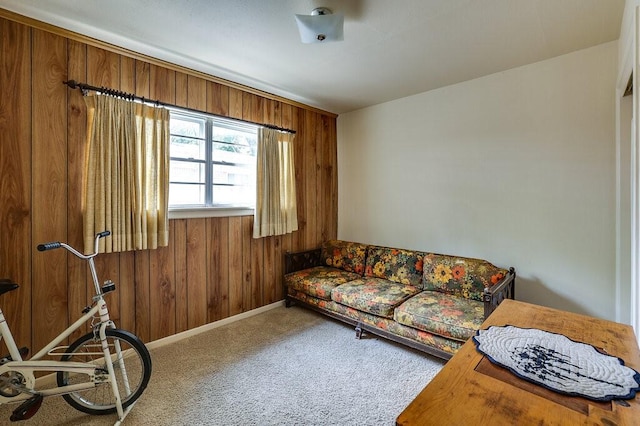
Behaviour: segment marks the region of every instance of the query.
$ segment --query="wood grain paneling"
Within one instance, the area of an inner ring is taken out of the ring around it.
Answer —
[[[135,334],[144,341],[150,341],[151,332],[150,327],[151,318],[150,313],[150,294],[151,290],[150,275],[150,258],[148,250],[141,250],[135,252],[135,271],[134,282],[136,299],[135,324]]]
[[[149,340],[155,340],[175,333],[176,326],[175,283],[175,269],[173,252],[175,241],[175,233],[170,233],[170,243],[169,247],[163,247],[149,251],[150,294],[149,301],[150,333]]]
[[[83,98],[79,92],[68,90],[67,95],[68,114],[67,121],[68,196],[67,211],[67,242],[75,247],[82,247],[82,196],[83,190],[82,177],[85,155],[86,125],[86,114]],[[86,262],[74,256],[68,256],[68,322],[73,323],[83,308],[90,304],[90,297],[87,296],[88,270]],[[73,41],[68,41],[68,78],[78,81],[86,81],[86,45]],[[72,341],[89,331],[87,326],[73,333],[70,339]]]
[[[328,206],[325,219],[327,227],[327,231],[326,240],[337,237],[338,223],[338,183],[337,166],[338,162],[337,153],[337,124],[335,119],[323,115],[322,120],[327,123],[326,126],[328,133],[325,142],[327,147],[325,151],[327,157],[327,161],[325,165],[325,175],[323,176],[324,188],[324,192],[323,197],[332,200]]]
[[[19,290],[3,295],[0,300],[4,314],[12,330],[17,344],[23,346],[31,346],[31,313],[32,275],[31,260],[32,256],[31,215],[32,174],[31,161],[32,142],[31,131],[31,107],[32,103],[31,78],[31,30],[23,25],[0,19],[0,91],[0,221],[2,228],[0,235],[0,276],[12,279],[20,285]]]
[[[212,82],[207,82],[207,112],[218,115],[227,116],[229,108],[229,88],[220,84]]]
[[[222,218],[211,218],[209,221],[209,229],[207,242],[209,246],[209,259],[207,263],[209,270],[208,315],[210,321],[213,321],[229,317],[229,218]]]
[[[193,328],[207,323],[207,286],[202,284],[207,284],[207,262],[206,219],[202,218],[198,219],[192,219],[187,222],[187,292],[188,314],[188,328]]]
[[[229,312],[230,316],[243,312],[243,290],[244,286],[243,273],[243,246],[242,217],[230,217],[228,230],[229,276]]]
[[[177,72],[175,76],[176,100],[176,105],[182,107],[188,107],[188,77],[186,74]]]
[[[11,277],[21,284],[20,290],[2,297],[13,306],[32,305],[35,309],[4,309],[18,340],[32,347],[40,345],[55,333],[48,324],[65,324],[77,317],[81,308],[89,303],[93,290],[87,268],[61,251],[39,253],[34,249],[37,242],[60,240],[82,246],[82,198],[86,129],[86,106],[79,91],[69,89],[61,82],[70,79],[113,88],[185,107],[234,118],[279,125],[296,131],[295,151],[299,230],[289,235],[259,239],[252,238],[253,216],[241,216],[170,220],[170,241],[168,247],[99,256],[96,262],[100,280],[111,278],[116,282],[117,291],[109,295],[110,312],[119,325],[136,333],[146,342],[282,300],[283,252],[316,247],[322,240],[336,237],[337,196],[335,116],[279,99],[274,99],[186,71],[122,54],[100,45],[81,41],[0,18],[0,132],[2,139],[0,146],[0,221],[0,276]]]
[[[206,93],[207,95],[206,85],[206,81],[200,78],[188,75],[187,80],[187,107],[193,109],[201,111],[205,111],[207,106]]]
[[[252,248],[252,216],[243,216],[241,219],[241,232],[240,236],[241,240],[241,260],[242,279],[241,283],[242,289],[242,298],[241,311],[247,311],[251,309],[255,295],[253,291],[252,274],[252,268],[253,268],[251,252]]]
[[[241,119],[243,111],[243,93],[239,90],[231,88],[229,90],[229,117]]]
[[[317,153],[318,139],[322,136],[318,134],[318,129],[316,125],[316,114],[310,111],[303,111],[305,123],[304,129],[305,141],[305,150],[304,163],[305,183],[304,194],[314,194],[314,196],[303,196],[306,203],[306,230],[307,240],[305,240],[305,249],[311,248],[317,240],[317,217],[322,206],[318,197],[318,187],[316,182],[318,173],[318,162]]]
[[[308,136],[307,134],[304,110],[298,108],[294,108],[295,119],[297,124],[296,131],[297,129],[295,148],[295,168],[296,192],[298,219],[298,230],[293,237],[294,239],[294,246],[299,250],[304,250],[308,248],[306,241],[309,232],[307,210],[307,199],[315,198],[314,193],[307,194],[308,182],[314,172],[309,169],[309,161],[306,157],[307,152],[313,156],[312,147],[305,143]]]
[[[55,241],[67,236],[67,191],[68,187],[67,166],[67,92],[61,81],[67,77],[67,39],[39,30],[33,30],[31,55],[32,61],[32,122],[32,167],[36,172],[32,176],[33,219],[32,224],[33,238],[35,242]],[[54,250],[46,252],[38,252],[32,243],[33,261],[32,278],[34,285],[32,285],[32,346],[41,348],[60,332],[67,324],[68,295],[67,290],[67,253],[62,250]]]
[[[188,329],[189,314],[188,291],[188,256],[189,254],[187,240],[187,220],[172,220],[170,231],[174,236],[175,288],[176,310],[176,332],[181,332]]]
[[[169,70],[151,64],[150,71],[150,79],[151,83],[150,90],[150,95],[151,99],[155,99],[164,102],[173,104],[176,100],[176,95],[175,86],[176,82],[175,75],[175,71]]]

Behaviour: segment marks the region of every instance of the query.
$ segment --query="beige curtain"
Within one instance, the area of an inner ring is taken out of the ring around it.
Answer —
[[[256,204],[255,208],[253,237],[257,238],[275,235],[280,235],[292,232],[298,229],[296,200],[293,134],[265,128],[258,128],[257,158],[257,171]]]
[[[168,245],[169,127],[169,110],[103,95],[85,96],[88,116],[88,141],[85,176],[85,188],[83,208],[84,226],[84,244],[86,253],[92,252],[95,234],[104,230],[111,230],[111,238],[101,239],[101,252],[113,252],[155,248]]]

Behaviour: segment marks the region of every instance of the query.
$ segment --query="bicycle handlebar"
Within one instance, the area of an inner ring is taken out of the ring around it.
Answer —
[[[62,243],[58,242],[48,242],[50,243],[45,243],[37,245],[37,250],[40,251],[45,251],[60,248]]]
[[[59,242],[49,242],[47,243],[40,244],[36,247],[38,251],[44,251],[56,249],[65,246],[63,243]],[[110,231],[106,230],[108,231],[103,231],[96,234],[96,249],[97,247],[97,242],[99,239],[110,235]]]

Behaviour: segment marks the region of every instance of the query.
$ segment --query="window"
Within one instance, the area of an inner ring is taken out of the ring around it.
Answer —
[[[203,114],[189,113],[171,110],[170,125],[171,140],[170,145],[170,173],[169,206],[174,209],[225,208],[253,208],[255,203],[257,125],[250,124]]]

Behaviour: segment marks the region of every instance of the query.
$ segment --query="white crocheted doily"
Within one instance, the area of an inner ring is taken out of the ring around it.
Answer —
[[[621,359],[598,352],[593,346],[571,340],[564,335],[552,333],[537,329],[526,329],[513,326],[492,326],[485,330],[479,330],[473,338],[478,351],[486,355],[489,360],[495,364],[505,367],[518,376],[558,392],[576,396],[581,396],[595,400],[607,401],[615,399],[632,399],[640,388],[640,374],[632,368],[627,367]]]

